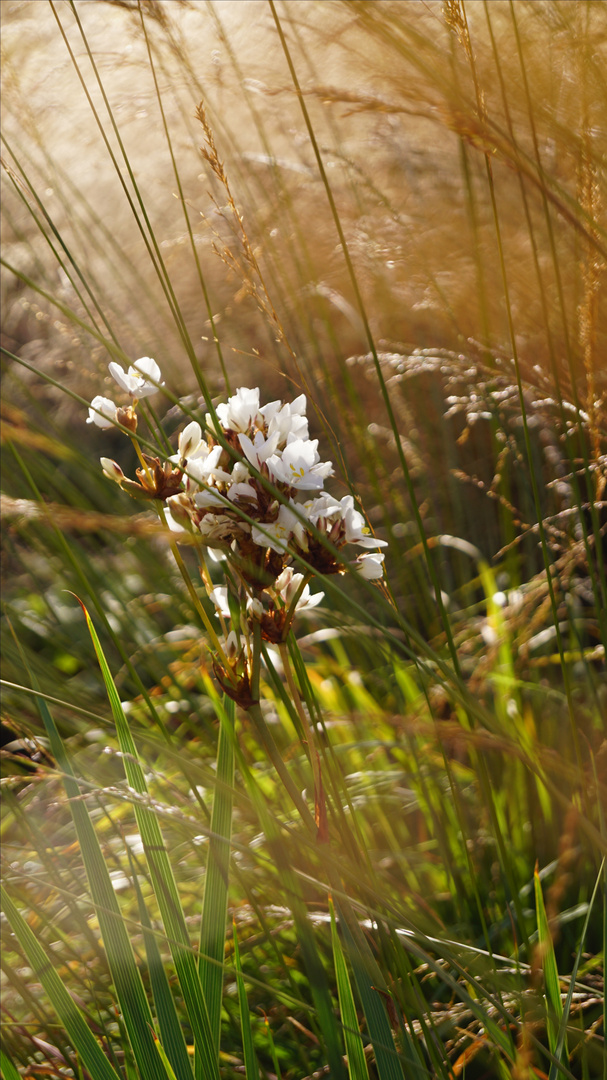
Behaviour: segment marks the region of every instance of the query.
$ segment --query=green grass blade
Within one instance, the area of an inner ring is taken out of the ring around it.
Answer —
[[[160,1041],[154,1032],[153,1033],[155,1045],[161,1060],[166,1070],[170,1080],[178,1080],[178,1079],[173,1069],[166,1053]]]
[[[276,820],[269,812],[256,786],[256,781],[245,767],[244,772],[249,794],[258,814],[261,825],[266,836],[273,860],[279,873],[284,892],[293,915],[298,943],[305,967],[310,991],[315,1007],[318,1026],[325,1042],[331,1075],[336,1080],[344,1080],[345,1074],[343,1063],[339,1027],[333,1011],[328,980],[307,914],[299,880],[293,870],[283,846]]]
[[[349,959],[367,1023],[368,1033],[374,1049],[376,1065],[379,1080],[403,1080],[403,1069],[394,1045],[394,1041],[383,997],[375,987],[381,987],[383,980],[354,917],[345,918],[344,907],[339,903],[338,908],[347,954]],[[417,1076],[416,1068],[420,1068],[417,1062],[410,1062],[411,1068],[407,1078]],[[420,1075],[425,1076],[425,1070]]]
[[[218,1056],[211,1032],[208,1013],[202,990],[196,963],[171,866],[156,815],[151,809],[135,801],[134,810],[149,867],[152,882],[167,935],[194,1037],[196,1054],[200,1055],[202,1074],[208,1080],[219,1080]],[[85,607],[81,603],[99,663],[115,722],[128,783],[140,795],[148,796],[146,780],[138,758],[136,747],[113,680],[94,627]]]
[[[40,981],[49,999],[52,1003],[74,1048],[94,1080],[117,1080],[117,1075],[98,1044],[88,1026],[84,1017],[61,980],[44,949],[2,886],[1,893],[3,910],[17,939],[21,945],[32,968],[32,972]],[[3,1060],[3,1071],[9,1080],[12,1074],[6,1068]],[[13,1075],[18,1075],[12,1065]]]
[[[334,964],[340,1010],[346,1048],[349,1073],[351,1080],[368,1080],[368,1070],[361,1037],[358,1031],[358,1022],[355,1005],[343,951],[337,930],[333,905],[330,900],[330,907]]]
[[[583,951],[591,915],[599,888],[604,877],[605,865],[605,860],[603,860],[590,901],[580,936],[580,940],[569,982],[569,989],[563,1007],[563,1012],[560,1023],[555,1053],[556,1060],[561,1062],[566,1039],[566,1027],[571,1007],[577,974]],[[549,1074],[549,1080],[557,1080],[558,1074],[558,1065],[552,1062]],[[607,1058],[604,1066],[607,1070]]]
[[[0,1049],[0,1075],[3,1080],[21,1080],[20,1075],[13,1063],[4,1051]]]
[[[550,1052],[557,1057],[558,1034],[563,1015],[563,1007],[560,990],[558,971],[552,936],[545,908],[540,878],[537,867],[534,874],[534,880],[538,933],[538,939],[544,975],[544,982],[547,1010],[547,1030]],[[568,1058],[567,1042],[565,1037],[559,1060],[564,1063]]]
[[[165,966],[158,947],[157,937],[153,932],[149,916],[140,888],[135,868],[133,866],[133,880],[137,897],[140,921],[142,926],[151,988],[162,1042],[155,1043],[163,1061],[168,1060],[170,1069],[176,1080],[192,1080],[192,1067],[170,987]],[[129,850],[131,865],[133,860]]]
[[[104,857],[86,806],[81,798],[81,792],[57,728],[46,703],[42,698],[37,698],[37,706],[44,725],[52,753],[63,774],[64,784],[81,850],[93,902],[96,907],[99,924],[116,993],[134,1056],[143,1078],[151,1080],[167,1080],[167,1075],[155,1049],[151,1034],[152,1016],[127,930],[120,909]]]
[[[250,1015],[244,978],[242,971],[235,923],[233,929],[233,940],[238,990],[244,1057],[246,1080],[259,1080],[259,1066],[254,1047]]]
[[[234,702],[225,696],[224,706],[217,700],[215,705],[220,717],[220,727],[217,756],[217,783],[213,805],[211,824],[211,835],[206,873],[201,929],[199,974],[208,1011],[211,1031],[215,1047],[219,1051],[221,1006],[227,917],[229,864],[232,817],[234,774],[234,759],[233,730],[235,711]]]
[[[266,1015],[265,1022],[265,1032],[268,1040],[270,1053],[272,1060],[275,1074],[278,1080],[282,1080],[282,1077],[274,1040],[270,1023]]]

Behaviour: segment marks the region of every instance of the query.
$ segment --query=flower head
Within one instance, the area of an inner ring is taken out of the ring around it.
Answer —
[[[94,424],[103,429],[109,428],[116,422],[117,414],[117,408],[114,402],[110,399],[98,395],[94,397],[89,408],[89,415],[86,422]]]
[[[105,474],[134,498],[165,501],[165,520],[177,539],[204,545],[211,557],[227,561],[230,593],[225,584],[212,585],[206,576],[207,592],[221,620],[230,620],[233,629],[213,658],[214,673],[227,694],[246,707],[251,703],[250,646],[246,630],[256,623],[266,641],[279,644],[287,640],[295,614],[311,610],[320,603],[325,593],[310,591],[309,576],[296,571],[295,561],[299,555],[320,575],[344,574],[348,565],[368,581],[382,579],[384,556],[377,550],[386,543],[373,537],[351,494],[338,499],[324,491],[324,481],[333,474],[332,462],[319,459],[318,440],[309,439],[305,394],[286,404],[277,400],[260,407],[260,389],[243,387],[217,408],[214,423],[206,416],[206,436],[200,422],[189,419],[178,437],[177,452],[166,460],[145,455],[139,450],[141,465],[132,481],[111,459],[101,459]],[[162,375],[155,361],[144,356],[125,372],[116,362],[109,365],[112,376],[133,401],[119,411],[111,400],[99,397],[92,401],[88,421],[107,428],[116,421],[136,436],[136,399],[156,391]],[[342,551],[348,544],[365,550],[352,562]]]
[[[267,464],[272,478],[298,490],[322,490],[325,478],[334,474],[331,462],[321,462],[317,450],[318,440],[295,439],[286,445],[281,455],[275,454],[268,458]]]
[[[306,397],[302,394],[292,402],[281,405],[281,401],[275,401],[263,407],[260,411],[267,425],[269,437],[277,436],[277,441],[280,446],[296,439],[308,440],[308,421],[306,415]]]
[[[110,362],[109,367],[110,373],[121,389],[134,398],[144,398],[156,392],[163,385],[161,372],[159,366],[152,358],[142,357],[129,367],[127,374],[117,362]]]
[[[318,605],[324,597],[324,592],[311,594],[308,583],[303,586],[304,574],[294,572],[292,567],[287,567],[277,579],[274,585],[274,592],[282,598],[288,608],[297,595],[296,611],[308,610]]]
[[[251,429],[259,411],[259,388],[251,389],[244,387],[238,389],[236,394],[229,398],[227,403],[218,405],[216,411],[218,417],[224,429],[239,432],[245,433]]]
[[[383,577],[383,563],[385,556],[377,552],[369,552],[359,556],[354,565],[356,569],[365,580],[377,580]]]

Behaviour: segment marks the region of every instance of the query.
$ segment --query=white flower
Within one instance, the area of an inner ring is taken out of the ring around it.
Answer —
[[[224,429],[239,432],[245,432],[251,428],[259,410],[259,388],[250,389],[243,386],[237,390],[236,395],[229,398],[227,403],[218,405],[215,411]]]
[[[274,585],[274,591],[281,596],[286,606],[290,606],[304,579],[304,575],[300,573],[294,573],[292,567],[286,567],[277,579]],[[296,605],[296,611],[298,612],[315,607],[319,604],[324,596],[324,592],[319,592],[312,595],[308,583],[303,588]]]
[[[202,442],[203,451],[199,450],[196,457],[189,459],[185,467],[184,481],[186,490],[190,495],[196,492],[206,481],[205,463],[209,452],[208,447]],[[170,460],[177,465],[180,463],[180,459],[179,454],[172,456]]]
[[[293,439],[283,450],[281,456],[276,454],[267,459],[267,464],[271,475],[278,481],[300,490],[322,490],[325,477],[333,475],[333,469],[330,462],[321,463],[317,452],[318,440]]]
[[[234,484],[248,483],[251,479],[251,474],[245,462],[236,461],[233,466],[231,476],[231,482]]]
[[[228,635],[226,639],[219,638],[220,643],[228,660],[232,660],[242,652],[246,644],[246,640],[242,635],[238,635],[233,629]]]
[[[193,527],[192,516],[194,509],[191,498],[184,492],[180,492],[168,498],[166,503],[167,523],[171,531],[192,531]]]
[[[262,523],[262,528],[252,526],[252,539],[258,545],[282,553],[286,551],[289,540],[298,522],[294,512],[284,505],[280,505],[277,521],[270,523]]]
[[[124,473],[118,464],[111,459],[103,457],[100,460],[104,475],[108,478],[119,484],[124,480]]]
[[[232,484],[227,493],[227,498],[232,502],[238,499],[248,499],[254,501],[258,499],[258,494],[254,487],[249,483],[248,482]]]
[[[210,449],[205,442],[201,442],[196,451],[195,455],[189,458],[186,465],[185,486],[189,494],[194,494],[202,486],[211,485],[217,481],[232,482],[232,476],[218,465],[223,449],[219,444]],[[177,464],[181,461],[179,455],[174,455],[170,460]]]
[[[319,528],[327,530],[329,521],[342,519],[342,507],[340,502],[328,493],[323,493],[322,495],[314,499],[305,502],[301,508],[310,522]]]
[[[93,399],[89,408],[89,415],[86,422],[93,423],[101,428],[105,429],[111,427],[116,421],[117,408],[114,402],[110,399],[100,396],[93,397]]]
[[[202,441],[202,430],[200,424],[195,421],[191,421],[183,430],[180,434],[178,440],[179,460],[182,462],[202,456],[207,445]]]
[[[325,595],[323,591],[311,594],[310,587],[307,583],[301,593],[296,605],[296,612],[299,614],[304,613],[315,607],[321,602]]]
[[[345,526],[345,539],[347,543],[353,543],[365,548],[374,548],[387,546],[387,541],[377,539],[371,535],[363,516],[354,506],[353,496],[349,495],[343,497],[340,503],[342,510],[342,516]]]
[[[260,410],[268,426],[268,438],[278,435],[278,445],[283,445],[296,439],[308,440],[308,421],[305,415],[307,406],[306,397],[302,394],[292,402],[281,405],[280,401],[269,403]]]
[[[224,481],[230,483],[232,479],[231,475],[219,466],[219,461],[223,452],[223,447],[218,444],[212,448],[204,459],[201,466],[201,472],[203,477],[209,484],[218,481]]]
[[[368,580],[375,580],[383,577],[383,569],[382,564],[385,558],[384,554],[375,553],[367,553],[362,555],[356,560],[355,567],[362,577]]]
[[[110,373],[122,390],[135,398],[144,398],[156,392],[163,385],[161,371],[154,359],[147,357],[142,357],[129,367],[127,374],[117,362],[110,362],[109,367]]]
[[[228,600],[228,590],[226,586],[218,586],[208,593],[209,597],[215,606],[217,615],[221,615],[225,617],[230,617],[230,610]]]
[[[248,614],[254,619],[260,622],[264,614],[264,609],[262,601],[257,597],[248,596],[246,605]]]
[[[279,435],[277,431],[271,438],[265,439],[261,431],[256,431],[253,442],[247,435],[242,433],[238,435],[241,448],[248,461],[260,472],[262,465],[276,450],[279,440]]]

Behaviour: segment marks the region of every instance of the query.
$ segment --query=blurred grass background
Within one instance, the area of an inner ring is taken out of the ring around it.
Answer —
[[[599,1076],[604,1068],[604,892],[590,905],[604,852],[606,583],[605,138],[607,20],[602,3],[560,2],[276,4],[245,2],[3,4],[3,463],[4,853],[6,885],[123,1076],[144,1076],[113,1008],[112,980],[61,775],[30,688],[45,694],[82,787],[151,999],[139,886],[158,939],[187,1044],[193,1040],[146,863],[100,671],[74,591],[91,610],[145,768],[194,947],[198,937],[217,773],[218,709],[196,615],[154,522],[100,475],[100,454],[131,465],[118,433],[86,429],[84,403],[108,387],[107,362],[115,355],[156,357],[172,394],[160,409],[168,437],[178,428],[177,398],[196,412],[202,385],[216,401],[240,385],[260,385],[263,400],[308,393],[313,429],[337,464],[336,496],[353,487],[388,549],[390,600],[347,579],[298,633],[322,741],[331,813],[329,852],[310,843],[246,717],[238,716],[228,909],[237,926],[255,1049],[264,1075],[305,1077],[326,1066],[333,1022],[341,1053],[348,1053],[327,894],[336,877],[362,923],[383,1009],[407,1076]],[[22,1075],[78,1073],[75,1054],[13,937],[4,945],[5,1046]],[[267,676],[264,703],[266,721],[300,790],[311,782],[283,685]],[[222,1010],[222,1073],[230,1077],[246,1066],[230,929]],[[382,1080],[400,1058],[379,1053],[355,965],[364,947],[343,937],[366,1054],[363,1067]],[[201,152],[206,138],[195,111],[202,100],[250,247],[218,178]],[[314,980],[325,971],[332,1021],[320,1011]],[[533,880],[537,863],[550,932],[542,938],[542,907]],[[545,955],[553,955],[561,980],[551,994]],[[564,1009],[568,1050],[553,1035]]]

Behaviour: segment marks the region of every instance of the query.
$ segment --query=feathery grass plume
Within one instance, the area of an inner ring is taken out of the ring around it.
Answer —
[[[604,1061],[606,582],[605,181],[604,9],[591,2],[280,3],[276,0],[30,4],[3,5],[2,266],[3,818],[2,1075],[87,1071],[91,1077],[346,1077],[595,1077]]]

